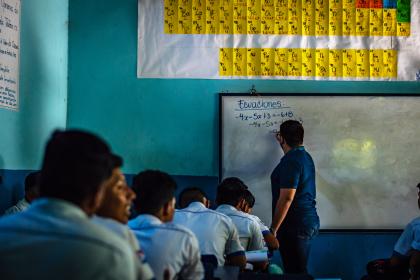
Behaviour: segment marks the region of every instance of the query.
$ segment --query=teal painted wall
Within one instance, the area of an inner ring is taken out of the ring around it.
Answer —
[[[99,0],[93,1],[71,0],[69,12],[70,23],[69,40],[69,87],[68,126],[90,129],[102,135],[110,142],[114,149],[124,157],[126,173],[134,173],[143,168],[160,168],[172,174],[183,175],[200,175],[215,176],[218,172],[218,109],[217,94],[222,91],[235,92],[248,92],[254,83],[258,92],[275,92],[312,93],[318,92],[339,93],[411,93],[420,92],[420,83],[358,82],[341,82],[236,80],[136,79],[137,39],[137,0]]]
[[[21,7],[20,67],[20,74],[19,111],[12,111],[4,109],[0,109],[1,128],[0,133],[0,169],[13,169],[18,170],[39,168],[45,142],[47,138],[53,129],[59,127],[63,128],[66,124],[67,101],[68,31],[68,0],[21,0]]]

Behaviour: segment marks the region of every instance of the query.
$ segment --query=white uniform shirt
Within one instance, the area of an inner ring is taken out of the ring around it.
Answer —
[[[395,251],[400,254],[403,255],[407,256],[409,251],[411,250],[413,245],[417,247],[416,241],[420,241],[420,217],[417,217],[408,224],[395,245],[394,250]]]
[[[173,223],[182,225],[191,230],[197,237],[199,244],[201,255],[214,255],[217,259],[219,265],[223,265],[225,261],[224,255],[245,255],[244,249],[241,245],[236,227],[228,216],[213,210],[207,209],[201,202],[193,202],[186,208],[180,210],[176,210],[174,217]]]
[[[169,273],[171,279],[175,279],[179,277],[186,280],[200,280],[204,278],[204,270],[201,261],[198,242],[195,236],[191,231],[184,227],[170,223],[162,223],[156,216],[143,214],[129,221],[128,225],[134,232],[139,242],[141,247],[145,254],[145,258],[151,267],[157,280],[162,280],[166,269]]]
[[[145,260],[144,256],[141,251],[138,241],[135,235],[128,226],[121,223],[113,219],[98,216],[94,215],[91,219],[94,223],[99,225],[115,233],[123,239],[129,244],[133,251],[139,258],[138,266],[139,275],[140,279],[146,280],[155,278],[153,272],[149,264]]]
[[[260,228],[260,230],[262,233],[264,235],[268,233],[270,233],[270,231],[268,227],[263,223],[259,217],[251,214],[248,214],[249,217],[255,220],[258,224]]]
[[[264,243],[262,233],[258,224],[254,219],[250,218],[248,214],[237,210],[235,207],[226,204],[222,204],[215,210],[226,215],[231,218],[233,222],[237,228],[239,235],[240,240],[242,245],[247,251],[260,250],[264,248]]]
[[[137,279],[137,264],[138,260],[127,243],[113,233],[93,223],[85,213],[80,208],[73,204],[62,200],[41,198],[33,202],[31,206],[24,212],[0,218],[0,263],[2,279],[87,279]]]
[[[5,210],[4,215],[8,215],[18,213],[26,210],[30,205],[30,203],[24,198],[17,202],[17,204]]]

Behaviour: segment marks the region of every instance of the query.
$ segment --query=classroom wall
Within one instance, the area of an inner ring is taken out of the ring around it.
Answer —
[[[54,129],[59,127],[64,128],[66,124],[67,100],[68,19],[68,0],[21,0],[21,7],[20,68],[19,101],[19,111],[12,111],[0,108],[0,177],[0,213],[23,196],[23,187],[20,182],[22,176],[26,174],[28,169],[39,169],[44,145],[47,138]]]

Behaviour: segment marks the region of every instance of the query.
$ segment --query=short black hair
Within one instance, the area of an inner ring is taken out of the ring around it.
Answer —
[[[217,187],[217,196],[216,201],[218,205],[225,204],[236,206],[244,196],[244,190],[247,190],[248,188],[242,180],[237,177],[228,177],[223,180]]]
[[[31,191],[39,189],[39,183],[41,171],[36,171],[30,173],[26,176],[24,185],[25,193],[31,192]]]
[[[303,143],[304,133],[304,129],[302,125],[299,121],[293,120],[287,120],[280,125],[280,134],[284,139],[289,146],[293,148],[298,146],[302,144]]]
[[[197,187],[188,187],[181,191],[180,195],[179,193],[178,205],[180,209],[185,208],[191,203],[194,202],[201,202],[205,197],[207,200],[207,196],[203,190]]]
[[[147,170],[139,173],[133,178],[133,190],[136,194],[136,198],[134,202],[134,207],[139,214],[155,214],[169,201],[174,198],[177,185],[173,178],[167,173],[157,170]]]
[[[53,133],[46,146],[41,172],[39,188],[41,197],[46,197],[57,198],[72,202],[79,206],[83,201],[96,195],[104,181],[110,177],[113,169],[122,165],[122,159],[118,156],[112,154],[109,147],[104,140],[91,133],[79,130],[72,130],[62,131],[58,130]]]
[[[255,202],[255,198],[253,194],[248,190],[244,190],[244,198],[246,202],[248,205],[248,207],[252,208],[254,206]]]

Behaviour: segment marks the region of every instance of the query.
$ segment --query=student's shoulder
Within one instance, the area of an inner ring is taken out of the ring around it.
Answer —
[[[159,226],[159,230],[170,232],[171,232],[172,235],[177,235],[189,238],[195,238],[195,236],[193,232],[189,229],[186,227],[182,225],[173,223],[172,222],[170,223],[166,223],[162,224]]]
[[[409,227],[415,228],[420,227],[420,216],[415,218],[406,226]],[[420,228],[419,229],[420,231]]]

